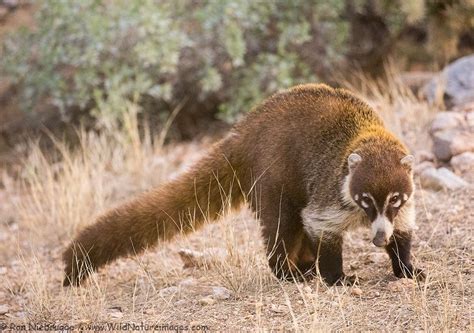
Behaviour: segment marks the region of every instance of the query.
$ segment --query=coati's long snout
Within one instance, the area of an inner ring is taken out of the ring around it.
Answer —
[[[190,232],[201,226],[205,220],[214,220],[230,205],[235,206],[244,199],[243,191],[240,187],[236,169],[239,163],[232,151],[231,139],[225,139],[211,149],[210,153],[188,171],[175,180],[168,183],[163,186],[145,193],[133,200],[107,212],[98,218],[96,223],[87,227],[76,237],[63,254],[66,275],[62,285],[77,285],[93,271],[113,260],[126,255],[138,253],[160,241],[168,240],[177,234]]]

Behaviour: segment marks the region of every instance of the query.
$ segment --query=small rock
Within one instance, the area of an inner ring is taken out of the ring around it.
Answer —
[[[272,304],[270,308],[271,311],[275,313],[281,314],[287,312],[287,307],[284,305],[282,305]]]
[[[417,161],[420,163],[427,161],[429,161],[433,162],[435,159],[435,157],[433,153],[429,151],[425,150],[421,150],[416,153]]]
[[[461,173],[468,172],[474,172],[474,153],[472,152],[465,152],[463,153],[455,156],[451,159],[450,163],[454,170]]]
[[[368,256],[369,261],[373,263],[380,263],[385,262],[389,259],[388,258],[387,254],[379,252],[374,252],[376,253],[370,253]]]
[[[453,137],[453,139],[451,143],[451,151],[453,156],[461,154],[465,152],[474,152],[474,132],[468,131],[463,131]]]
[[[444,161],[449,161],[451,157],[462,153],[470,151],[474,151],[474,132],[470,131],[454,130],[450,130],[446,131],[440,131],[433,134],[433,152],[437,159]]]
[[[210,297],[205,297],[201,299],[200,298],[199,303],[202,305],[211,305],[216,304],[217,301],[214,299]]]
[[[313,291],[311,287],[310,286],[306,286],[303,288],[303,292],[306,294],[311,294]]]
[[[420,175],[420,181],[422,186],[427,189],[436,190],[446,189],[451,190],[456,190],[465,187],[469,186],[469,184],[461,178],[449,170],[445,168],[436,169],[434,168],[426,168]]]
[[[217,300],[225,300],[229,299],[232,295],[232,292],[226,288],[224,287],[212,287],[212,293],[211,297]]]
[[[423,89],[426,96],[429,102],[433,103],[437,101],[437,96],[441,93],[445,105],[449,108],[474,101],[474,55],[468,55],[457,60],[445,67],[439,77],[432,79]]]
[[[191,277],[186,279],[185,279],[179,282],[178,286],[184,288],[196,286],[198,283],[196,279]]]
[[[430,133],[434,133],[440,131],[456,128],[460,128],[465,127],[467,123],[463,114],[459,112],[440,112],[436,114],[436,116],[431,124]]]
[[[3,275],[7,273],[7,267],[2,267],[4,266],[0,267],[0,275]]]
[[[433,162],[429,161],[424,161],[416,165],[414,169],[414,173],[417,175],[421,174],[425,169],[430,168],[435,168],[435,164]]]
[[[451,144],[456,134],[454,131],[438,131],[432,135],[433,143],[433,152],[437,159],[443,161],[449,161],[453,155],[451,149]]]
[[[123,317],[123,313],[121,307],[111,307],[113,308],[109,308],[109,315],[110,317],[115,319],[119,319]]]
[[[18,7],[20,5],[20,1],[18,0],[3,0],[3,5],[10,9],[14,9]]]
[[[164,288],[159,291],[159,295],[162,297],[168,297],[178,293],[179,291],[179,287],[175,286],[169,286],[171,287]]]
[[[353,287],[352,289],[351,287],[351,295],[356,296],[361,296],[363,292],[362,291],[361,289],[357,287]]]
[[[0,315],[4,315],[8,313],[9,312],[9,308],[8,305],[4,304],[3,304],[1,305],[0,306]]]
[[[402,278],[395,281],[389,282],[387,289],[391,291],[392,292],[399,292],[409,289],[407,288],[411,288],[416,285],[416,283],[413,279],[403,278]]]

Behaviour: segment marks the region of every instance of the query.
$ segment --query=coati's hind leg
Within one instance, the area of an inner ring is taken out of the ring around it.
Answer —
[[[299,210],[292,206],[287,200],[281,199],[281,202],[272,203],[267,201],[262,203],[262,207],[260,211],[260,218],[262,225],[262,231],[263,237],[267,250],[268,263],[273,272],[279,279],[300,281],[310,279],[315,276],[315,266],[316,258],[313,244],[304,231]]]

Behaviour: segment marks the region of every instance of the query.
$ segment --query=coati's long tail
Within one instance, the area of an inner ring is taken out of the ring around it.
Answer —
[[[206,221],[216,219],[230,204],[234,206],[243,201],[244,195],[236,172],[240,162],[236,161],[237,157],[232,155],[231,142],[227,138],[214,147],[211,152],[188,171],[176,179],[158,188],[143,194],[133,200],[107,212],[98,218],[96,223],[84,229],[69,246],[63,255],[66,276],[63,282],[64,286],[77,285],[93,271],[106,264],[122,256],[138,253],[162,240],[167,240],[180,233],[187,233],[196,229]]]

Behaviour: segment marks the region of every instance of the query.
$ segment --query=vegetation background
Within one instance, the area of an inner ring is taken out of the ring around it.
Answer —
[[[377,330],[383,329],[472,330],[472,243],[472,191],[449,193],[420,192],[418,221],[423,230],[417,238],[420,261],[432,272],[424,287],[390,280],[388,263],[373,255],[358,235],[348,236],[348,270],[363,271],[361,289],[327,288],[318,284],[280,284],[269,274],[258,238],[258,226],[248,212],[242,212],[187,239],[180,239],[140,258],[128,259],[113,265],[84,288],[62,290],[60,252],[78,229],[92,222],[98,213],[133,194],[158,185],[200,156],[207,146],[262,99],[279,90],[304,82],[325,82],[335,86],[350,87],[372,103],[391,127],[415,152],[430,149],[427,129],[435,111],[443,109],[443,104],[431,105],[417,95],[427,78],[447,64],[474,51],[474,3],[470,0],[263,0],[168,1],[138,0],[0,0],[0,260],[0,323],[45,322],[83,324],[89,323],[146,321],[209,325],[212,329]],[[191,249],[206,260],[182,267],[179,254],[181,249]],[[225,288],[224,296],[216,296],[212,288]]]

